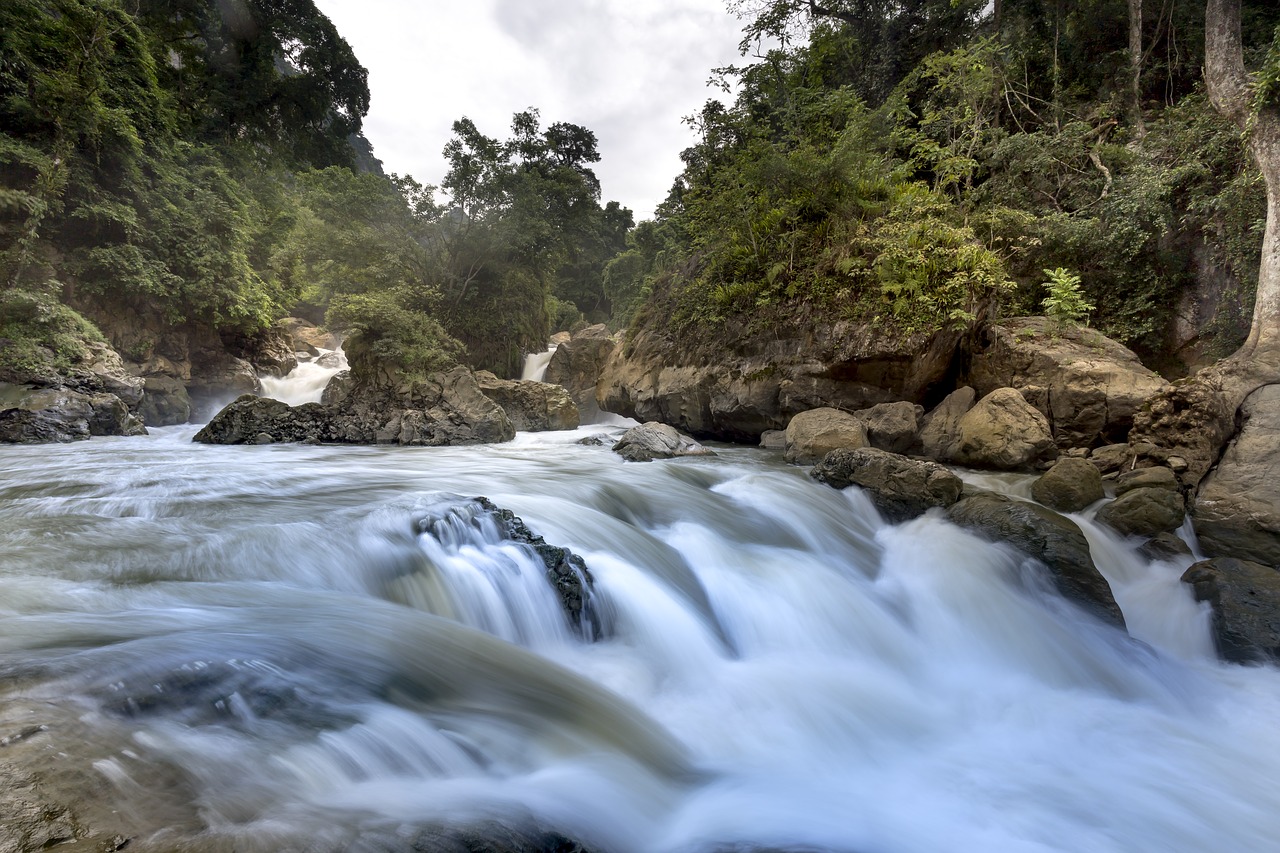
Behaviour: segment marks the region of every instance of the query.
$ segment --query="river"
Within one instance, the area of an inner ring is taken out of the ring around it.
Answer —
[[[94,825],[117,827],[135,851],[464,850],[457,838],[506,839],[512,850],[567,838],[595,851],[824,850],[879,853],[1094,851],[1275,851],[1280,833],[1280,679],[1273,668],[1222,665],[1212,659],[1206,615],[1177,583],[1182,566],[1141,561],[1127,545],[1090,526],[1088,534],[1138,640],[1101,624],[1062,601],[1014,555],[932,517],[888,527],[858,491],[835,492],[763,450],[717,446],[719,456],[636,464],[575,440],[604,427],[518,437],[509,444],[461,448],[194,445],[190,425],[58,447],[0,447],[0,528],[4,542],[0,581],[0,737],[24,731],[22,743],[0,747],[0,763],[16,756]],[[534,532],[583,556],[596,581],[591,603],[601,636],[571,625],[528,551],[496,537],[465,498],[481,494],[520,515]]]

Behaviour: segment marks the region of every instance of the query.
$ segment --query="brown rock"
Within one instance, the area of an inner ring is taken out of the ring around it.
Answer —
[[[915,460],[874,448],[837,449],[825,456],[810,473],[811,477],[839,489],[855,485],[867,490],[878,510],[890,521],[897,522],[916,517],[933,507],[949,507],[960,499],[963,483],[956,475],[937,463]]]
[[[958,423],[958,436],[949,453],[950,461],[969,466],[1002,470],[1021,470],[1029,468],[1036,462],[1055,457],[1056,450],[1047,419],[1014,389],[1003,388],[993,391],[979,401]]]
[[[1096,466],[1082,458],[1065,458],[1060,460],[1033,483],[1031,492],[1035,500],[1060,512],[1078,512],[1104,497],[1101,475]]]
[[[820,408],[800,413],[792,418],[785,431],[785,457],[787,461],[799,464],[814,464],[833,450],[859,448],[869,446],[866,424],[863,420],[851,414],[830,408]]]

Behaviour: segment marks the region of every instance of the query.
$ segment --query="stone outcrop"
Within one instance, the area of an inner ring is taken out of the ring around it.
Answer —
[[[886,519],[896,523],[916,517],[934,507],[947,508],[960,499],[964,483],[955,475],[938,463],[915,460],[874,448],[835,450],[826,455],[810,473],[813,478],[839,489],[855,485],[866,490],[877,508]]]
[[[973,387],[964,386],[952,392],[934,409],[924,417],[919,436],[922,454],[934,460],[949,459],[949,452],[959,437],[959,421],[975,404],[977,397]]]
[[[1000,388],[990,392],[961,417],[957,424],[957,438],[948,450],[945,459],[966,466],[1003,470],[1022,470],[1030,468],[1036,463],[1056,456],[1056,450],[1048,422],[1043,414],[1027,402],[1019,392],[1011,388]]]
[[[611,449],[627,460],[640,462],[684,456],[714,455],[712,451],[668,425],[655,422],[649,422],[626,431]]]
[[[479,371],[475,374],[480,390],[506,412],[516,430],[533,432],[576,429],[580,423],[578,410],[567,390],[558,385],[532,381],[504,380],[487,371]]]
[[[1131,351],[1089,327],[1072,327],[1057,333],[1045,317],[1012,318],[989,325],[973,355],[967,378],[981,396],[1003,387],[1013,387],[1046,416],[1059,447],[1089,447],[1124,441],[1137,413],[1147,399],[1169,386],[1161,377],[1144,367]]]
[[[251,364],[257,372],[277,377],[283,377],[297,367],[299,361],[295,355],[296,350],[289,327],[282,323],[276,323],[269,327],[251,334],[228,334],[223,336],[223,340],[229,352]]]
[[[1035,500],[1060,512],[1078,512],[1104,497],[1104,492],[1101,474],[1096,466],[1087,460],[1078,458],[1065,458],[1060,460],[1033,483],[1031,492]]]
[[[86,394],[66,388],[35,388],[28,386],[0,385],[0,443],[59,443],[87,439],[91,436],[124,436],[143,435],[146,431],[141,420],[132,414],[122,400],[114,394],[102,393]]]
[[[1230,558],[1217,558],[1194,564],[1182,576],[1182,582],[1192,585],[1196,600],[1210,603],[1213,614],[1213,631],[1218,654],[1225,660],[1239,662],[1280,662],[1280,573],[1270,567],[1249,561]]]
[[[1158,488],[1180,493],[1180,485],[1174,472],[1166,466],[1142,468],[1120,472],[1116,478],[1115,495],[1119,497],[1131,491],[1141,488]]]
[[[568,340],[557,343],[546,370],[543,381],[561,386],[568,390],[583,419],[592,420],[600,410],[596,400],[597,384],[606,365],[617,347],[617,343],[603,324],[590,326],[575,333]]]
[[[602,409],[642,420],[666,422],[695,436],[754,443],[763,431],[784,428],[796,413],[827,406],[850,412],[887,402],[923,403],[948,385],[960,335],[952,332],[904,337],[890,335],[871,323],[793,321],[773,327],[767,336],[738,327],[725,329],[715,342],[698,347],[678,341],[661,330],[643,330],[614,352],[601,376],[596,395]]]
[[[1192,510],[1192,519],[1203,550],[1209,556],[1232,556],[1280,568],[1280,385],[1267,385],[1249,395],[1241,408],[1243,426],[1223,455],[1217,466],[1202,484]]]
[[[1096,520],[1111,527],[1121,534],[1148,537],[1175,530],[1182,524],[1185,514],[1185,502],[1180,492],[1165,488],[1148,486],[1130,490],[1101,508],[1096,515]]]
[[[1058,591],[1066,598],[1082,606],[1103,620],[1119,627],[1124,627],[1123,615],[1115,601],[1109,585],[1092,560],[1088,543],[1080,529],[1074,522],[1043,506],[990,493],[980,493],[963,498],[948,510],[948,516],[958,525],[978,532],[995,541],[1006,543],[1046,566]]]
[[[833,450],[861,448],[870,446],[866,422],[857,416],[831,408],[825,407],[799,413],[791,419],[785,430],[784,447],[786,460],[798,464],[814,464]]]

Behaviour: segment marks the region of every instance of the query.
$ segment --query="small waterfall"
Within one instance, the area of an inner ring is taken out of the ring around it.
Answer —
[[[552,357],[557,348],[555,345],[551,345],[545,352],[527,354],[525,359],[520,381],[543,381],[547,368]]]
[[[308,361],[301,361],[286,377],[261,377],[263,395],[294,406],[310,402],[319,402],[325,388],[334,375],[348,368],[347,359],[343,349],[320,350],[320,355]]]

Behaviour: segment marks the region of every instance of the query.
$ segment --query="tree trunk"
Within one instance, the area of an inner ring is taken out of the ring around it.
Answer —
[[[1141,95],[1141,80],[1143,60],[1143,47],[1142,30],[1143,8],[1142,0],[1128,0],[1129,14],[1129,37],[1131,104],[1132,118],[1136,140],[1140,141],[1146,137],[1146,127],[1143,119]]]

